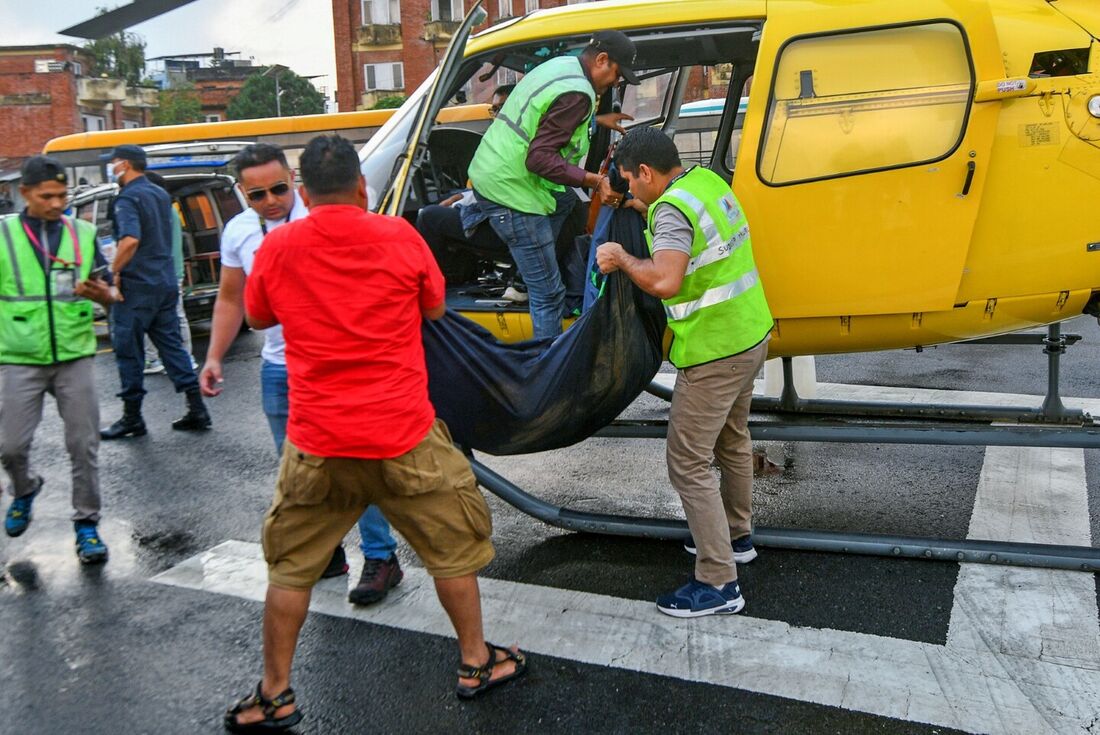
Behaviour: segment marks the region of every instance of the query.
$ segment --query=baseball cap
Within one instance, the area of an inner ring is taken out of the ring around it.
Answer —
[[[109,162],[117,159],[135,162],[145,164],[147,159],[144,149],[136,145],[127,144],[118,146],[110,153],[101,155],[100,160],[104,162]]]
[[[27,186],[32,186],[47,181],[56,181],[63,184],[67,184],[67,175],[62,164],[54,158],[42,155],[38,155],[28,158],[21,166],[21,184]]]
[[[630,84],[635,85],[639,84],[639,80],[633,69],[636,58],[636,47],[629,37],[620,31],[608,30],[594,33],[589,43],[590,47],[594,47],[598,51],[606,52],[611,60],[618,64],[622,77]]]

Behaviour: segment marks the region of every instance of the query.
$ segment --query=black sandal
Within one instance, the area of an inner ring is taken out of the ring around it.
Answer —
[[[297,708],[290,714],[281,718],[275,718],[275,712],[280,708],[296,702],[293,689],[289,688],[270,700],[262,695],[262,682],[257,685],[255,693],[240,700],[226,712],[224,722],[226,730],[233,733],[268,733],[285,731],[299,723],[302,719],[301,711]],[[252,723],[242,724],[237,719],[237,715],[252,707],[260,707],[265,716],[263,720]]]
[[[487,662],[479,666],[473,666],[466,664],[460,664],[457,673],[460,678],[470,678],[479,680],[478,686],[468,687],[458,683],[455,694],[462,699],[471,699],[492,688],[506,683],[524,675],[527,670],[527,662],[526,655],[521,652],[517,652],[486,642],[489,658]],[[509,660],[515,662],[515,669],[512,674],[496,679],[491,678],[494,667]],[[506,658],[498,660],[496,656],[497,651],[504,653]]]

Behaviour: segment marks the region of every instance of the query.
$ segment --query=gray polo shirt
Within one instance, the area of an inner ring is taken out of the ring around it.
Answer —
[[[653,245],[651,249],[653,253],[662,250],[672,250],[691,255],[694,236],[694,230],[688,219],[673,205],[666,202],[658,204],[653,216]]]

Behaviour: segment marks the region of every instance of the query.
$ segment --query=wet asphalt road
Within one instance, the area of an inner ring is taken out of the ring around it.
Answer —
[[[276,457],[259,403],[259,336],[245,333],[236,343],[226,366],[226,394],[210,403],[216,428],[205,435],[180,434],[168,426],[184,407],[163,375],[149,378],[145,414],[150,436],[102,445],[100,459],[104,501],[103,534],[113,557],[104,568],[80,569],[72,550],[68,495],[68,463],[52,401],[37,435],[33,458],[46,483],[31,530],[19,539],[0,538],[0,703],[0,733],[220,733],[220,710],[254,685],[260,671],[260,605],[246,600],[152,584],[149,577],[228,539],[256,541],[275,478]],[[541,732],[689,733],[703,731],[873,733],[942,732],[937,728],[721,687],[538,656],[527,679],[476,703],[460,704],[451,693],[456,655],[453,640],[313,614],[304,627],[295,668],[295,685],[307,716],[302,733]],[[756,482],[756,519],[759,524],[964,538],[984,457],[982,448],[821,445],[785,445],[784,471]],[[958,565],[764,550],[759,560],[740,571],[750,614],[757,618],[941,644],[945,641]],[[483,573],[492,578],[645,601],[681,582],[691,569],[691,559],[677,544],[564,533],[531,520],[491,496],[498,557]],[[568,450],[515,458],[486,458],[486,463],[542,497],[588,510],[678,516],[678,502],[666,482],[661,441],[595,439]],[[955,346],[929,350],[818,358],[819,381],[1039,393],[1045,388],[1044,358],[1038,348]],[[1066,327],[1086,337],[1066,358],[1063,381],[1065,395],[1097,396],[1100,332],[1095,320],[1081,318]],[[118,416],[114,362],[106,354],[97,360],[103,424]],[[1100,538],[1100,469],[1093,453],[1085,453],[1094,539]],[[638,417],[661,415],[662,403],[643,395],[628,413]],[[402,543],[400,557],[409,567],[418,563]],[[353,554],[355,531],[344,545]]]

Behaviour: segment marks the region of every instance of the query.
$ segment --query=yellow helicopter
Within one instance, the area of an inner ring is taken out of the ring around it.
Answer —
[[[769,353],[775,357],[925,346],[1009,332],[1098,311],[1100,295],[1100,66],[1100,6],[1083,0],[607,0],[540,11],[496,25],[467,40],[470,30],[485,20],[479,2],[455,32],[445,62],[365,146],[361,156],[369,185],[381,192],[379,212],[411,215],[452,184],[465,183],[461,162],[444,182],[432,159],[472,156],[485,124],[437,128],[439,112],[456,94],[482,79],[521,74],[549,56],[578,51],[596,29],[616,28],[633,37],[644,82],[622,100],[638,124],[662,126],[683,150],[728,179],[749,217],[757,263],[776,322]],[[726,94],[707,143],[688,140],[680,114],[693,72]],[[459,302],[457,309],[509,342],[531,336],[528,316],[513,306]],[[607,150],[594,142],[591,160],[599,161]],[[738,104],[747,88],[747,108]]]

